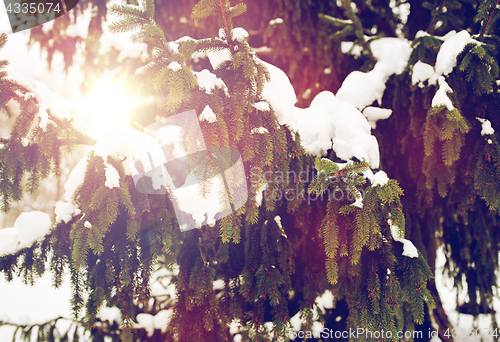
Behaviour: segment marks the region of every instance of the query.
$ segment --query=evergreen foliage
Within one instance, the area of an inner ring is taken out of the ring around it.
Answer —
[[[431,318],[439,324],[439,336],[446,342],[447,320],[439,315],[441,305],[433,280],[436,249],[442,243],[447,256],[447,271],[459,289],[467,283],[468,302],[458,308],[468,314],[491,313],[500,245],[498,222],[500,206],[500,150],[495,133],[484,132],[480,120],[488,120],[496,130],[500,125],[497,77],[499,73],[498,0],[462,0],[425,2],[407,1],[413,7],[404,29],[386,1],[326,2],[282,1],[262,5],[262,27],[251,26],[249,17],[258,5],[230,4],[229,0],[204,0],[188,3],[194,27],[179,28],[165,19],[171,6],[142,0],[125,5],[113,5],[110,10],[119,19],[109,26],[112,32],[133,32],[132,42],[147,42],[152,59],[131,81],[141,95],[158,99],[159,109],[139,120],[141,126],[194,108],[199,117],[208,104],[216,116],[216,121],[199,120],[208,151],[227,146],[240,151],[248,179],[226,178],[226,185],[245,184],[250,194],[247,204],[210,227],[182,232],[175,217],[171,196],[139,193],[121,160],[92,153],[87,157],[84,181],[73,196],[79,210],[69,222],[58,222],[44,239],[11,255],[0,256],[0,269],[10,281],[17,275],[34,285],[38,276],[51,271],[55,286],[61,286],[64,271],[69,270],[73,289],[74,337],[77,341],[80,329],[91,330],[96,341],[106,335],[123,341],[149,338],[132,327],[139,312],[155,313],[173,307],[173,315],[165,331],[156,330],[153,339],[183,341],[231,341],[230,323],[238,323],[243,341],[288,340],[294,331],[289,319],[298,313],[302,321],[301,331],[310,331],[318,318],[331,327],[345,302],[348,311],[337,330],[359,329],[396,332],[431,323]],[[404,72],[390,77],[380,107],[393,109],[392,117],[378,123],[375,133],[380,144],[381,167],[392,177],[386,182],[372,184],[373,173],[366,161],[341,162],[331,149],[327,158],[313,159],[300,145],[300,135],[279,123],[274,110],[257,106],[270,73],[235,24],[240,19],[272,46],[275,60],[290,60],[287,70],[304,104],[309,95],[320,91],[313,85],[330,75],[324,86],[335,91],[350,70],[370,70],[376,60],[365,36],[375,39],[402,32],[412,39],[419,28],[429,32],[412,40],[413,51]],[[1,208],[5,213],[24,191],[34,194],[41,179],[60,173],[61,153],[75,145],[95,143],[64,118],[59,118],[25,87],[10,79],[4,70],[7,61],[0,61],[0,109],[13,120],[11,136],[0,140]],[[464,47],[452,72],[443,76],[452,91],[445,94],[454,108],[431,104],[439,87],[427,81],[418,86],[410,80],[417,61],[434,65],[443,40],[438,34],[469,27],[474,41]],[[171,272],[178,300],[150,303],[153,269],[159,265]],[[195,70],[203,69],[196,57],[208,52],[227,53],[227,58],[209,71],[225,83],[208,92],[199,85]],[[196,155],[187,159],[202,180],[198,191],[208,196],[211,178],[227,167]],[[102,306],[117,306],[122,313],[122,326],[102,323],[97,315]],[[334,294],[333,311],[322,313],[315,299],[328,289]],[[53,339],[56,320],[38,326],[38,341]],[[359,57],[346,57],[338,52],[342,41],[363,48]],[[185,126],[180,139],[187,151],[198,143],[189,137],[196,127]],[[120,176],[119,187],[106,187],[106,170],[112,166]],[[406,238],[414,242],[419,251],[417,257],[408,257]],[[34,326],[20,326],[26,340],[30,339]],[[179,37],[188,33],[196,38],[172,42],[174,33]],[[285,23],[269,25],[267,21],[283,16]],[[86,59],[97,57],[93,45]],[[98,23],[106,10],[99,6]],[[1,35],[0,50],[6,43],[6,35]],[[41,32],[33,29],[33,38],[40,38]],[[13,103],[19,104],[19,113],[12,110]],[[263,134],[251,133],[264,127]],[[215,280],[224,284],[214,288]]]

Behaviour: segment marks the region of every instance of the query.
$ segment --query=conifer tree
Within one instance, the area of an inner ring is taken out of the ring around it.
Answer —
[[[272,66],[261,61],[249,45],[247,32],[235,26],[247,9],[246,4],[230,4],[228,0],[201,0],[194,5],[190,18],[208,27],[216,21],[219,35],[171,40],[157,22],[161,6],[149,0],[111,7],[119,19],[109,26],[113,32],[133,32],[132,41],[148,43],[152,59],[134,79],[138,93],[157,98],[161,120],[195,109],[209,155],[207,159],[196,154],[187,161],[201,176],[200,193],[214,191],[209,179],[225,168],[211,159],[218,147],[230,147],[240,152],[247,179],[229,178],[226,185],[236,186],[243,181],[249,193],[246,204],[210,226],[183,232],[175,215],[176,199],[164,193],[154,193],[152,183],[140,191],[126,161],[100,150],[97,143],[85,161],[85,175],[73,198],[78,208],[70,220],[58,222],[42,241],[0,258],[0,268],[9,280],[18,275],[33,284],[43,272],[52,272],[57,287],[66,268],[70,270],[75,320],[98,338],[105,335],[127,340],[147,337],[131,328],[140,312],[158,313],[169,304],[174,313],[166,328],[153,334],[159,340],[231,341],[230,323],[236,323],[244,341],[287,340],[294,332],[290,318],[299,313],[303,331],[311,331],[319,315],[327,327],[336,319],[322,312],[315,299],[329,289],[333,293],[335,313],[347,307],[344,330],[360,328],[374,332],[390,331],[392,341],[398,332],[430,321],[429,312],[438,325],[441,339],[452,340],[432,278],[437,247],[442,242],[448,254],[448,271],[459,288],[467,281],[468,301],[458,309],[474,315],[491,311],[498,261],[499,240],[496,233],[500,196],[498,175],[499,149],[494,129],[500,124],[498,117],[498,10],[494,0],[411,3],[413,13],[424,12],[427,34],[418,34],[409,24],[405,33],[412,39],[412,52],[405,70],[388,78],[380,107],[393,109],[390,119],[378,122],[375,133],[380,145],[382,171],[373,170],[368,160],[343,160],[330,148],[325,158],[314,159],[303,147],[300,134],[288,125],[280,124],[279,109],[266,100],[262,90],[272,79]],[[7,78],[6,72],[0,70],[0,106],[8,116],[14,115],[7,102],[13,100],[21,106],[9,138],[2,139],[0,173],[2,209],[6,212],[23,191],[35,192],[40,179],[59,172],[62,151],[74,145],[96,143],[65,119],[60,119],[25,87]],[[385,35],[396,34],[398,20],[393,16],[378,28],[367,14],[387,16],[388,4],[342,1],[342,6],[324,5],[316,16],[323,25],[316,39],[337,47],[348,39],[363,52],[352,69],[373,70],[377,59],[365,34],[375,27],[374,41]],[[178,299],[175,303],[149,305],[152,269],[160,265],[172,271]],[[465,43],[456,57],[456,66],[449,67],[439,54],[448,41],[436,35],[462,27],[471,28],[473,36],[459,32]],[[293,25],[304,5],[298,0],[295,6],[279,1],[286,20],[281,29],[271,25],[265,35],[275,51],[280,51],[279,43],[271,38],[274,32],[290,29],[295,40],[299,35]],[[99,325],[98,312],[103,305],[119,307],[123,318],[121,328]],[[196,55],[223,56],[208,70],[197,71]],[[180,135],[184,150],[196,149],[196,141],[189,138],[194,128],[186,127]],[[315,50],[309,56],[321,56],[314,63],[332,66],[332,52]],[[298,86],[303,101],[323,72],[303,78],[314,83]],[[53,321],[40,328],[39,340],[50,339]],[[284,41],[282,56],[289,56],[296,40]],[[434,72],[425,79],[418,71],[425,62]],[[209,89],[202,82],[201,72],[218,82]],[[290,65],[290,75],[296,74],[300,59],[295,57]],[[109,184],[112,171],[119,175],[119,184]],[[209,120],[201,114],[209,107],[215,117]],[[229,197],[229,203],[221,203],[234,209],[237,199]],[[156,120],[144,119],[143,127]],[[7,39],[1,35],[0,49]],[[214,288],[215,280],[225,285]],[[363,333],[360,340],[372,340]],[[305,182],[296,175],[307,175]]]

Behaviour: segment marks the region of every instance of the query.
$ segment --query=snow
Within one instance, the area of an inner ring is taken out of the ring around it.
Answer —
[[[182,42],[190,40],[190,41],[194,41],[193,37],[188,36],[184,36],[174,41],[169,42],[167,43],[169,47],[174,53],[178,53],[179,51],[179,47]],[[202,58],[207,57],[207,53],[198,51],[199,52],[194,52],[191,57],[195,60],[196,63],[200,58]]]
[[[83,182],[87,165],[87,157],[83,157],[72,170],[64,186],[65,190],[65,200],[71,203],[73,199],[75,193],[77,189]],[[68,206],[64,207],[60,204],[60,215],[56,212],[57,216],[61,216],[61,220],[66,215],[72,215],[68,213],[70,209]],[[57,211],[57,204],[56,209]]]
[[[170,298],[176,300],[177,296],[174,283],[169,283],[169,284],[165,286],[158,280],[155,281],[151,283],[151,295],[156,297],[163,296],[170,296]]]
[[[178,274],[178,265],[175,265],[176,269],[171,271],[163,267],[160,267],[156,270],[154,272],[151,279],[151,295],[157,297],[164,297],[164,299],[168,298],[171,302],[171,303],[175,303],[177,299],[177,295],[175,282],[172,282],[172,278]]]
[[[351,72],[344,80],[341,87],[337,93],[337,97],[341,100],[351,104],[356,108],[361,109],[372,104],[374,101],[378,101],[379,105],[381,103],[382,97],[385,90],[385,83],[388,78],[387,73],[376,65],[372,71],[366,73],[358,71]]]
[[[118,188],[119,186],[119,181],[120,177],[118,171],[110,164],[106,163],[106,170],[105,175],[106,177],[105,186],[111,189],[114,188]]]
[[[378,143],[375,137],[370,134],[370,125],[364,116],[354,107],[348,103],[341,101],[332,93],[328,91],[323,91],[314,98],[309,108],[303,109],[294,107],[294,112],[297,118],[298,123],[295,127],[299,133],[301,137],[302,144],[307,151],[314,155],[319,156],[324,155],[328,149],[333,148],[339,158],[346,160],[352,159],[354,157],[367,162],[374,168],[378,168],[379,164],[379,158]]]
[[[454,107],[450,99],[447,94],[448,93],[452,93],[453,91],[446,81],[443,75],[438,78],[439,88],[432,100],[432,107],[443,105],[447,107],[450,111],[454,109]]]
[[[45,33],[43,34],[47,34],[52,30],[54,25],[54,21],[52,20],[47,22],[42,25],[42,31]]]
[[[31,246],[35,241],[49,233],[52,226],[52,223],[49,215],[45,213],[38,211],[33,211],[31,212],[23,212],[16,220],[14,224],[14,228],[16,228],[18,232],[18,240],[19,244],[18,248],[20,249]]]
[[[276,215],[274,219],[276,223],[277,223],[280,230],[281,235],[285,238],[289,238],[288,237],[286,234],[281,222],[281,217]]]
[[[56,94],[49,90],[47,86],[37,81],[32,81],[32,83],[37,90],[38,96],[45,103],[52,103],[52,107],[55,108],[55,114],[63,114],[57,116],[61,117],[67,117],[67,113],[69,112],[67,101]],[[40,119],[40,127],[45,128],[48,122],[48,114],[46,111],[47,106],[43,105],[39,109],[38,115]],[[32,98],[36,97],[36,95],[30,92],[23,94],[17,89],[15,94],[22,98],[26,101]]]
[[[224,82],[213,73],[206,69],[204,69],[200,72],[194,72],[195,77],[196,76],[198,84],[200,89],[204,90],[208,94],[212,94],[214,88],[218,87],[224,90],[227,96],[228,94],[228,89]]]
[[[313,334],[313,336],[319,336],[324,329],[324,323],[320,321],[316,320],[313,324],[312,330]],[[350,3],[353,5],[354,5],[354,3]]]
[[[181,70],[182,68],[180,64],[178,62],[174,61],[169,64],[167,68],[172,70],[175,71]]]
[[[57,223],[64,221],[66,223],[68,223],[72,218],[73,214],[78,213],[77,209],[73,204],[61,201],[58,201],[55,206],[56,222]]]
[[[294,106],[297,101],[295,91],[289,80],[287,75],[282,70],[275,66],[259,59],[256,59],[266,67],[269,72],[271,77],[270,81],[265,83],[261,96],[263,100],[267,101],[273,109],[278,119],[279,125],[287,125],[293,128],[297,126],[297,120],[293,112],[295,107]]]
[[[369,182],[372,182],[374,175],[372,170],[368,168],[369,169],[367,169],[363,172],[363,176],[367,179],[371,181]]]
[[[427,36],[431,36],[430,35],[428,32],[421,30],[420,30],[416,33],[415,38],[415,39]]]
[[[40,107],[37,115],[40,119],[39,125],[45,132],[48,122],[50,121],[48,118],[48,114],[44,107]]]
[[[42,52],[38,43],[28,45],[29,39],[29,30],[8,35],[8,40],[5,46],[0,52],[0,60],[8,60],[9,64],[6,69],[10,79],[12,79],[28,87],[31,91],[26,96],[36,96],[40,103],[39,119],[40,119],[40,128],[51,121],[44,115],[49,107],[53,115],[61,118],[65,117],[69,118],[78,111],[78,106],[74,103],[68,101],[72,101],[82,95],[79,87],[83,77],[83,72],[78,65],[70,67],[68,71],[64,70],[64,58],[62,54],[57,52],[54,54],[52,63],[49,67],[46,57],[46,53]],[[80,49],[79,47],[74,61],[78,61],[78,54]]]
[[[419,87],[423,87],[423,82],[430,79],[433,75],[435,71],[433,67],[429,64],[419,61],[413,66],[412,77],[412,85],[414,85],[418,83]]]
[[[334,307],[333,302],[334,302],[334,298],[333,294],[330,290],[326,290],[322,295],[317,297],[315,301],[318,306],[323,313],[325,313],[327,309],[331,309]]]
[[[301,316],[301,311],[299,311],[292,317],[291,317],[290,321],[292,325],[294,331],[296,332],[300,331],[302,324],[302,320],[300,316]],[[292,337],[291,335],[290,338]]]
[[[18,237],[18,233],[16,228],[12,227],[10,228],[5,228],[1,230],[0,231],[0,257],[1,255],[10,254],[14,254],[17,250],[18,242],[19,244]]]
[[[356,198],[355,202],[351,203],[350,205],[355,207],[362,208],[363,208],[363,199],[360,194],[357,194],[360,192],[356,193]]]
[[[394,240],[403,243],[403,250],[402,255],[405,256],[412,258],[418,258],[419,256],[418,251],[411,241],[403,238],[403,235],[401,230],[398,226],[394,225],[391,219],[388,219],[387,221],[389,225],[391,230],[391,234]]]
[[[354,157],[366,161],[374,168],[378,168],[379,160],[378,142],[375,137],[371,135],[370,125],[366,119],[355,107],[351,105],[349,100],[363,98],[360,94],[365,94],[365,90],[373,93],[373,85],[379,82],[377,93],[381,97],[385,88],[385,82],[389,74],[402,72],[412,49],[407,41],[394,38],[385,38],[373,46],[380,61],[370,76],[374,79],[367,89],[359,89],[359,85],[346,79],[339,93],[343,89],[345,96],[349,98],[344,101],[339,97],[326,90],[315,96],[308,109],[295,107],[297,99],[294,89],[285,73],[275,66],[255,58],[266,67],[271,75],[270,81],[265,84],[261,96],[263,100],[270,104],[276,115],[280,125],[287,125],[292,130],[300,133],[302,144],[305,149],[312,154],[318,156],[324,155],[328,149],[333,148],[339,158],[348,160]],[[352,94],[347,95],[349,86],[344,86],[350,83],[356,91]],[[378,115],[387,116],[388,111],[378,110]],[[362,73],[353,72],[348,77],[355,78]],[[390,52],[390,48],[397,48],[399,52],[395,54]],[[373,99],[364,104],[359,106],[363,108],[372,103]],[[260,103],[253,106],[260,107]],[[369,83],[363,80],[362,84]]]
[[[98,314],[98,318],[99,318],[103,321],[107,321],[111,323],[115,322],[119,324],[121,323],[121,313],[120,309],[115,306],[111,307],[107,307],[105,306],[100,309]]]
[[[140,67],[136,69],[135,74],[138,75],[143,74],[145,72],[146,68],[146,66],[142,66],[144,67]]]
[[[0,230],[0,255],[12,254],[24,248],[29,247],[36,241],[49,233],[52,226],[52,223],[49,215],[45,213],[37,211],[30,212],[23,212],[16,220],[13,227]]]
[[[18,324],[42,324],[58,317],[70,319],[72,316],[70,310],[71,287],[69,284],[69,274],[63,276],[63,283],[58,289],[54,289],[51,275],[47,273],[40,278],[35,280],[35,286],[25,284],[22,278],[16,277],[10,282],[6,282],[2,276],[0,279],[0,293],[9,295],[4,295],[0,296],[0,320],[7,323]],[[11,341],[4,332],[4,327],[0,327],[0,341]]]
[[[212,123],[216,122],[217,120],[215,113],[213,111],[209,105],[206,105],[199,118],[200,121],[206,121]]]
[[[249,36],[248,32],[244,29],[240,27],[238,27],[231,30],[231,36],[233,40],[238,41],[245,41],[245,39]]]
[[[124,160],[125,174],[135,176],[139,174],[135,166],[138,162],[142,164],[145,174],[166,162],[164,153],[162,149],[155,139],[147,134],[131,128],[125,125],[120,126],[118,125],[111,130],[107,130],[106,133],[98,137],[98,141],[94,146],[95,155],[100,156],[106,161],[109,155],[117,160]],[[162,184],[154,183],[155,189],[159,189]]]
[[[194,39],[192,37],[188,36],[184,36],[180,38],[175,41],[178,44],[182,43],[180,42],[189,41],[194,41]]]
[[[303,92],[302,97],[304,99],[309,99],[311,94],[312,90],[313,89],[309,88],[307,89]]]
[[[0,34],[5,33],[10,34],[8,33],[12,33],[12,29],[10,25],[10,23],[5,7],[1,6],[0,7]]]
[[[178,223],[183,231],[196,228],[206,224],[213,227],[217,220],[228,215],[232,212],[227,191],[224,191],[225,187],[221,174],[203,176],[198,168],[194,168],[187,176],[184,185],[177,187],[173,184],[172,179],[163,165],[166,161],[160,163],[154,162],[155,169],[147,175],[153,178],[153,185],[157,184],[156,189],[165,184],[173,202]],[[168,117],[168,119],[151,124],[147,129],[153,131],[158,130],[165,126],[172,125],[185,125],[186,122],[198,124],[199,119],[194,110]],[[184,152],[184,156],[207,150],[201,129],[193,126],[190,130],[189,139],[199,143],[193,144]],[[224,176],[232,179],[245,176],[241,156],[228,170],[224,171]],[[235,189],[229,188],[232,198],[237,200],[233,202],[235,207],[242,205],[241,201],[246,201],[247,197],[246,189],[239,188]],[[168,155],[168,161],[176,159]],[[165,156],[162,152],[161,158],[165,160]],[[161,150],[161,146],[154,144]]]
[[[399,17],[399,18],[403,24],[406,24],[408,17],[410,13],[411,6],[410,3],[403,3],[397,6],[396,7],[396,2],[395,0],[391,0],[390,3],[390,7],[392,8],[392,12]]]
[[[383,65],[388,67],[390,73],[401,74],[405,69],[412,51],[410,42],[405,39],[395,38],[382,38],[374,40],[370,43],[370,47],[374,56],[378,61],[378,63],[382,63]]]
[[[170,49],[175,53],[179,53],[179,46],[180,44],[176,41],[172,41],[167,43]],[[137,74],[137,71],[136,72]]]
[[[463,30],[458,33],[454,35],[447,39],[441,46],[437,56],[435,68],[437,76],[444,75],[448,75],[453,69],[456,65],[456,59],[458,55],[464,48],[467,43],[473,42],[468,31]]]
[[[109,30],[108,25],[103,25],[103,34],[100,40],[101,45],[98,53],[103,54],[109,51],[113,48],[117,49],[119,53],[117,60],[118,62],[122,62],[126,58],[139,58],[143,61],[147,60],[148,55],[147,50],[147,43],[141,43],[131,44],[130,37],[131,33],[127,32],[121,33],[116,33],[112,34]],[[107,19],[110,22],[116,20],[116,17],[112,16],[109,11],[108,14]]]
[[[283,229],[283,227],[281,221],[281,217],[278,215],[274,217],[275,222],[276,222],[281,230]]]
[[[231,59],[231,54],[228,48],[216,51],[210,51],[206,52],[207,57],[208,57],[213,69],[215,70],[219,65],[226,61],[232,60]]]
[[[482,123],[482,127],[481,134],[482,136],[487,135],[493,135],[495,131],[492,127],[491,123],[489,120],[482,118],[476,117],[476,119]],[[490,143],[491,140],[489,139],[488,143],[492,144]]]
[[[253,104],[253,106],[257,109],[261,111],[269,111],[270,109],[269,103],[264,101],[260,101]]]
[[[412,242],[406,239],[402,239],[401,241],[403,244],[403,251],[402,255],[405,256],[412,258],[418,258],[419,254],[418,255],[418,251]]]
[[[269,131],[264,127],[257,127],[259,128],[254,128],[251,130],[251,134],[262,134],[269,133]]]
[[[173,156],[176,158],[180,158],[186,155],[186,153],[180,144],[181,126],[167,125],[158,129],[151,132],[151,133],[155,138],[157,142],[160,146],[169,145],[174,145]]]
[[[66,35],[70,37],[80,37],[83,39],[87,39],[88,35],[88,27],[90,22],[92,18],[92,8],[90,7],[85,9],[82,14],[76,17],[76,22],[69,25],[66,31]],[[72,11],[73,15],[76,11]],[[44,27],[45,30],[45,24]]]
[[[456,309],[457,298],[460,304],[466,302],[468,298],[467,291],[467,283],[464,281],[462,282],[463,290],[459,291],[453,287],[453,279],[444,274],[446,259],[444,247],[440,246],[437,250],[435,264],[436,269],[435,276],[436,287],[440,296],[443,307],[448,317],[450,323],[452,327],[456,328],[460,335],[454,340],[457,342],[471,342],[481,340],[487,342],[494,342],[491,330],[492,316],[485,314],[480,314],[476,319],[471,315],[459,313]],[[471,337],[462,338],[463,332],[469,329],[473,329],[474,332],[482,333],[483,339]],[[500,300],[497,296],[493,296],[493,307],[497,313],[495,314],[497,322],[500,318]],[[441,342],[438,338],[435,342]]]
[[[31,98],[35,98],[36,97],[33,93],[29,92],[28,92],[24,94],[19,90],[17,90],[16,89],[15,94],[21,98],[25,101],[27,101]]]
[[[471,38],[469,33],[467,31],[463,30],[458,33],[454,30],[449,32],[443,37],[433,36],[444,41],[437,55],[434,74],[429,79],[429,84],[436,84],[436,80],[438,80],[440,76],[449,74],[456,65],[458,55],[468,43],[480,44],[481,43]]]
[[[33,80],[31,82],[33,91],[41,101],[44,106],[50,108],[53,114],[60,118],[70,118],[71,106],[65,98],[58,94],[54,92],[45,84],[39,81]]]
[[[138,314],[136,318],[138,322],[133,326],[138,329],[142,328],[146,330],[149,337],[153,335],[155,329],[160,329],[164,334],[170,321],[173,313],[173,309],[172,308],[160,311],[154,316],[148,313],[142,313]]]
[[[342,42],[341,43],[341,49],[342,53],[346,54],[349,53],[357,57],[358,57],[362,54],[361,53],[363,50],[362,46],[356,44],[355,46],[354,43],[355,42],[344,41]]]
[[[193,184],[189,186],[184,186],[173,191],[171,193],[177,201],[178,208],[183,212],[189,214],[194,219],[196,228],[200,228],[203,224],[207,224],[212,227],[216,224],[216,215],[220,214],[224,215],[231,208],[221,208],[219,196],[219,189],[224,189],[224,183],[220,174],[219,174],[212,178],[210,183],[206,182],[207,192],[206,197],[202,197],[200,193],[199,184],[200,181],[194,174],[193,170],[188,176],[185,184]],[[187,223],[180,223],[181,227],[181,231],[193,228]],[[223,203],[230,203],[226,192],[222,193],[223,199]]]
[[[401,74],[405,68],[412,50],[410,43],[406,39],[392,38],[382,38],[373,41],[370,45],[373,54],[377,60],[377,62],[372,70],[368,72],[353,71],[346,77],[336,95],[341,100],[349,103],[359,109],[362,109],[377,100],[380,105],[385,88],[385,83],[392,74]]]
[[[155,139],[147,134],[131,128],[125,125],[121,125],[117,124],[113,129],[96,135],[97,141],[93,148],[95,155],[101,157],[105,161],[106,171],[106,181],[105,186],[111,188],[119,186],[119,175],[116,169],[112,166],[107,164],[106,159],[110,156],[117,160],[121,160],[126,175],[133,176],[136,183],[140,177],[137,167],[141,166],[146,176],[153,178],[153,188],[156,190],[160,189],[162,185],[165,185],[165,179],[156,177],[158,175],[151,171],[154,169],[162,171],[161,168],[155,168],[162,165],[166,162],[164,152]],[[71,202],[77,188],[83,183],[87,162],[87,157],[83,157],[71,172],[64,186],[66,191],[65,198],[67,202]],[[160,176],[164,176],[163,172]]]
[[[219,291],[224,289],[225,287],[225,283],[223,279],[218,279],[213,282],[213,290],[215,291]]]
[[[267,183],[263,183],[259,188],[256,193],[255,198],[255,200],[258,206],[260,207],[262,204],[263,196],[264,192],[267,188]]]
[[[376,122],[379,120],[385,119],[389,118],[392,113],[392,111],[393,110],[384,108],[374,107],[368,106],[370,107],[366,107],[363,111],[363,114],[367,119],[372,129],[376,129]]]
[[[269,22],[270,25],[281,24],[283,23],[283,19],[281,18],[277,18],[272,20]]]
[[[387,175],[384,171],[378,171],[378,172],[374,174],[372,178],[370,180],[372,184],[372,187],[379,186],[383,186],[387,184],[389,180],[388,176]]]
[[[219,28],[218,32],[218,36],[221,40],[225,40],[227,38],[226,31],[224,28]]]
[[[241,330],[242,323],[240,319],[233,318],[230,324],[229,322],[227,325],[230,329],[229,328],[229,333],[232,335],[238,334]]]

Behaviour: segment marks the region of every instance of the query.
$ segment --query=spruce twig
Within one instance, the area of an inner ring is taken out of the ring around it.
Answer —
[[[497,10],[497,6],[499,5],[500,0],[496,0],[495,4],[492,9],[488,18],[487,24],[482,26],[480,35],[481,39],[487,32],[487,30],[491,22],[496,10]]]
[[[432,21],[429,25],[427,29],[427,32],[431,35],[436,27],[436,25],[438,20],[438,16],[443,13],[446,4],[446,0],[442,0],[442,3],[437,14],[434,16]]]
[[[370,57],[373,61],[377,62],[377,60],[373,54],[369,45],[364,38],[363,27],[358,17],[354,12],[352,5],[351,0],[342,0],[343,3],[347,13],[349,17],[352,22],[355,29],[355,34],[358,39],[363,47],[368,53]]]

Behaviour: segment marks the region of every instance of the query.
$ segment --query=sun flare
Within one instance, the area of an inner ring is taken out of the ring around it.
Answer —
[[[89,114],[89,118],[90,122],[87,126],[90,135],[97,138],[106,131],[110,129],[117,128],[127,124],[130,118],[130,112],[133,106],[139,103],[140,99],[132,95],[125,90],[122,82],[112,82],[104,79],[97,82],[94,90],[87,97],[85,103],[86,110]]]

